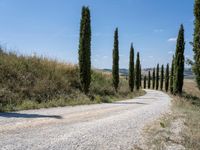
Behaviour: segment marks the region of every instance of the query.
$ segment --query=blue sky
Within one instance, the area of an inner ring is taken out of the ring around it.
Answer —
[[[119,29],[120,67],[123,68],[128,68],[129,52],[131,42],[133,42],[135,52],[140,51],[141,57],[142,67],[154,67],[157,63],[164,64],[171,61],[172,54],[175,50],[177,34],[181,23],[183,23],[185,28],[186,49],[185,52],[186,57],[192,58],[193,54],[192,49],[189,43],[192,39],[193,29],[193,0],[0,0],[0,41],[1,45],[9,50],[13,50],[20,54],[31,55],[35,53],[40,56],[40,55],[56,59],[60,61],[74,63],[78,62],[77,56],[81,7],[85,5],[89,6],[91,10],[92,32],[92,66],[96,68],[111,68],[112,64],[113,34],[116,27],[120,28]]]

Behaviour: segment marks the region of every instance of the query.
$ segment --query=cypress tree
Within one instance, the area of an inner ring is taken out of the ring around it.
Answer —
[[[79,51],[78,49],[79,57],[79,74],[81,86],[83,91],[87,94],[89,91],[90,84],[91,80],[91,44],[91,29],[90,12],[89,8],[84,6],[83,8],[82,6],[82,16],[80,26],[80,30],[79,47]]]
[[[116,28],[114,35],[114,41],[113,56],[113,62],[112,71],[113,81],[113,85],[117,93],[118,89],[119,81],[119,49],[118,34],[118,28]]]
[[[168,92],[169,86],[169,64],[167,64],[165,74],[165,91]]]
[[[136,90],[139,90],[140,88],[140,60],[139,51],[137,54],[136,64],[135,71],[135,80],[136,86]]]
[[[195,59],[194,67],[193,69],[196,76],[196,80],[199,90],[200,88],[200,0],[195,0],[194,11],[195,20],[194,25],[195,25],[194,34],[193,45],[194,49],[193,47],[194,55],[194,61]]]
[[[155,89],[155,78],[156,80],[155,75],[155,68],[153,68],[153,77],[152,81],[153,79],[152,84],[152,89]]]
[[[172,64],[171,62],[171,67],[170,80],[170,91],[172,95],[173,93],[173,88],[174,74],[174,57],[173,55]]]
[[[182,90],[184,77],[184,51],[185,47],[184,34],[184,28],[182,24],[179,31],[179,32],[177,41],[175,57],[174,66],[174,75],[173,90],[174,94],[182,94]]]
[[[139,76],[140,74],[139,78],[140,84],[140,88],[142,85],[142,70],[141,65],[140,63],[139,72]]]
[[[146,74],[144,77],[144,89],[146,89]]]
[[[159,86],[159,64],[157,64],[156,75],[156,90],[158,90]]]
[[[130,53],[129,68],[129,87],[131,92],[133,92],[134,86],[134,51],[133,44],[131,44]]]
[[[161,74],[160,85],[160,89],[163,90],[163,86],[164,76],[164,66],[162,64],[161,69]]]
[[[148,75],[148,89],[152,88],[151,87],[151,74],[149,70]]]

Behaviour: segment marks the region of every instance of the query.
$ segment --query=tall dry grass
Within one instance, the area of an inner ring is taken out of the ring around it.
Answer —
[[[181,149],[198,150],[200,147],[200,96],[200,92],[194,80],[188,79],[184,81],[184,92],[182,96],[171,96],[173,99],[172,104],[171,113],[165,115],[159,120],[150,126],[147,127],[147,140],[146,144],[149,149]],[[177,132],[180,128],[181,132]],[[176,126],[173,126],[175,122]]]
[[[182,133],[184,140],[182,143],[186,149],[196,150],[200,148],[200,105],[200,91],[197,87],[197,85],[195,81],[193,80],[189,80],[189,79],[184,81],[184,93],[182,97],[175,97],[174,106],[174,108],[179,114],[184,116],[185,121],[185,125],[186,127]]]
[[[87,104],[105,102],[109,102],[113,100],[131,97],[143,94],[142,92],[129,93],[128,85],[127,81],[122,79],[120,83],[120,88],[118,93],[116,93],[112,86],[112,80],[111,76],[94,70],[92,72],[92,79],[90,91],[89,95],[84,95],[81,91],[81,87],[79,81],[79,75],[78,66],[70,64],[62,63],[58,62],[54,60],[50,60],[46,58],[23,56],[19,56],[14,53],[6,53],[1,50],[0,53],[0,111],[10,111],[15,110],[36,108],[47,107],[60,106],[82,104]]]

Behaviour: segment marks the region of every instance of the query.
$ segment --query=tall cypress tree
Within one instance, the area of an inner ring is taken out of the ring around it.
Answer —
[[[156,75],[156,90],[158,90],[159,86],[159,64],[157,64]]]
[[[182,24],[179,31],[179,32],[177,41],[175,57],[174,66],[174,79],[173,88],[174,94],[181,94],[182,92],[183,83],[184,77],[184,51],[185,47],[184,34],[184,28]]]
[[[136,66],[135,69],[135,80],[136,86],[136,90],[139,90],[140,88],[140,59],[139,52],[137,52]]]
[[[172,95],[173,93],[173,88],[174,74],[174,55],[172,61],[171,66],[170,79],[170,91]]]
[[[168,92],[169,86],[169,64],[167,64],[165,74],[165,91]]]
[[[129,88],[131,92],[133,92],[134,86],[134,51],[133,44],[131,44],[130,53],[129,68]]]
[[[164,65],[162,65],[161,68],[161,72],[160,85],[160,89],[163,90],[163,86],[164,76]]]
[[[114,35],[114,41],[113,56],[113,62],[112,71],[113,81],[113,85],[117,93],[118,89],[119,81],[119,49],[118,34],[118,28],[116,28]]]
[[[139,75],[140,86],[141,88],[142,84],[142,70],[141,65],[140,63],[139,71],[140,77]]]
[[[79,47],[79,51],[78,49],[79,57],[79,73],[81,86],[83,91],[87,94],[89,91],[90,84],[91,80],[91,44],[91,29],[90,12],[89,8],[84,6],[82,9],[82,16],[80,26],[80,30]]]
[[[152,81],[153,79],[152,84],[152,89],[155,89],[155,78],[156,80],[155,75],[155,68],[153,68],[153,76]]]
[[[151,74],[149,70],[148,75],[148,89],[152,88],[151,87]]]
[[[144,77],[144,89],[146,89],[146,74]]]
[[[193,47],[194,54],[194,58],[195,62],[194,65],[194,69],[193,69],[196,76],[196,79],[199,90],[200,88],[200,0],[195,0],[194,11],[195,20],[194,25],[195,25],[194,34],[193,44],[194,48]]]

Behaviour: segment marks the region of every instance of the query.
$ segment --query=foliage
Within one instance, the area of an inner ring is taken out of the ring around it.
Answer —
[[[167,64],[165,74],[165,91],[168,92],[169,88],[169,64]]]
[[[142,68],[140,63],[139,70],[139,84],[141,88],[142,85]]]
[[[164,66],[162,64],[161,68],[161,72],[160,85],[160,89],[163,90],[163,86],[164,78]]]
[[[159,64],[157,64],[156,75],[156,90],[158,90],[159,86]]]
[[[153,68],[153,72],[152,83],[152,89],[155,89],[155,78],[156,80],[155,73],[155,68]]]
[[[134,51],[133,44],[131,44],[130,53],[129,68],[129,87],[131,92],[133,92],[134,86]]]
[[[146,74],[144,77],[144,85],[143,86],[145,90],[146,88]]]
[[[135,71],[135,78],[136,86],[136,90],[139,90],[140,88],[140,75],[141,77],[140,70],[140,59],[139,52],[137,52],[136,66]]]
[[[173,89],[173,93],[176,94],[182,94],[183,83],[184,77],[184,52],[185,48],[184,33],[184,28],[182,24],[179,31],[179,32],[177,41],[175,57],[174,64],[174,74]]]
[[[90,16],[90,11],[88,7],[83,7],[82,10],[82,15],[80,29],[79,49],[79,71],[80,81],[82,89],[86,94],[87,92],[88,94],[90,85],[91,79],[91,43],[91,33]]]
[[[149,70],[148,75],[148,89],[152,88],[151,87],[151,72]]]
[[[119,83],[119,48],[118,33],[118,28],[116,28],[114,35],[114,42],[113,57],[113,62],[112,71],[113,81],[113,85],[117,93],[118,89]]]
[[[170,79],[170,91],[172,95],[173,93],[173,88],[174,74],[174,57],[173,55],[171,66]]]
[[[193,47],[194,55],[194,61],[195,59],[194,66],[194,71],[196,75],[196,79],[199,90],[200,88],[200,0],[195,0],[194,11],[195,20],[194,25],[195,25],[194,34],[193,44],[194,48]]]
[[[45,58],[22,56],[18,56],[13,53],[9,53],[1,52],[0,55],[0,111],[9,111],[25,109],[32,109],[46,107],[51,107],[71,105],[84,104],[90,104],[116,100],[116,99],[131,98],[134,96],[138,96],[145,93],[140,91],[132,93],[129,92],[128,86],[128,82],[124,79],[122,79],[118,93],[113,89],[112,78],[111,74],[107,74],[93,70],[91,73],[91,85],[89,93],[86,95],[80,91],[81,87],[79,76],[79,71],[78,66],[69,64],[61,63],[53,60],[49,60]]]

